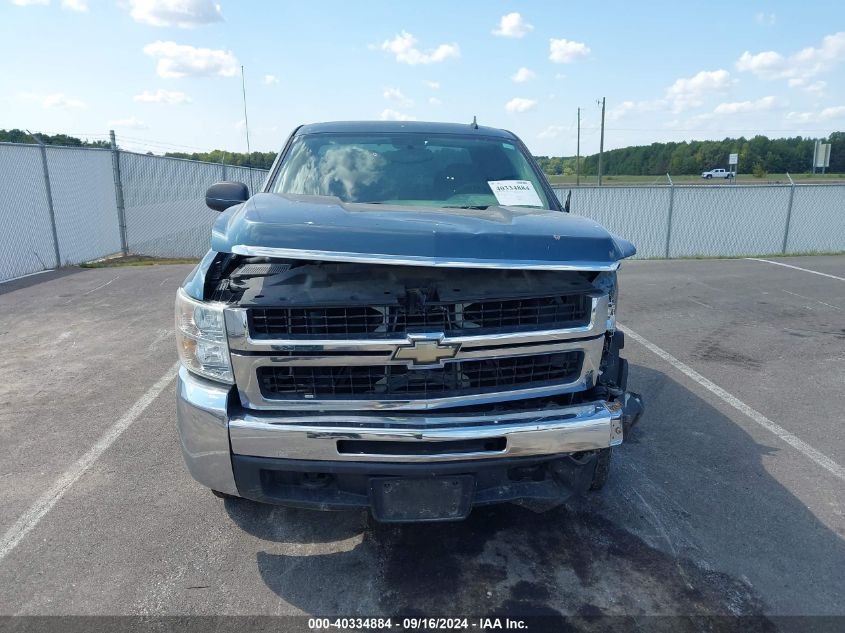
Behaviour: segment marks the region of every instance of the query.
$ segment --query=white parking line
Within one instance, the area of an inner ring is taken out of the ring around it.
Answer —
[[[0,284],[3,284],[33,276],[43,274],[49,272],[53,272],[54,269],[46,269],[44,270],[35,272],[8,279],[1,281],[0,280]]]
[[[768,263],[793,269],[818,275],[842,281],[845,281],[845,278],[826,273],[821,272],[779,262],[757,258],[745,258],[746,260],[762,262]]]
[[[619,328],[631,339],[637,342],[667,362],[676,369],[761,426],[794,448],[839,479],[845,482],[845,469],[829,457],[808,444],[705,377],[661,348],[630,329],[620,324]]]
[[[56,504],[67,491],[132,424],[172,381],[176,375],[179,363],[177,362],[146,392],[132,406],[114,425],[109,428],[87,452],[55,481],[53,485],[32,504],[29,508],[7,531],[0,542],[0,562],[4,559]]]

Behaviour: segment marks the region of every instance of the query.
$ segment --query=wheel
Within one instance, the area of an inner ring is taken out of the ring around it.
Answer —
[[[610,472],[610,466],[612,455],[612,448],[608,448],[597,451],[595,470],[590,485],[589,490],[593,491],[597,491],[602,489],[608,480]]]
[[[711,179],[712,177],[712,175],[707,175],[706,174],[705,179]]]

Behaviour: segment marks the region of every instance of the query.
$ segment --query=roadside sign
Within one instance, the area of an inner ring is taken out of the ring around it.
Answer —
[[[729,165],[737,165],[738,163],[738,153],[733,153],[729,154]]]
[[[830,160],[831,144],[817,143],[814,159],[814,167],[819,168],[825,168],[829,167]]]

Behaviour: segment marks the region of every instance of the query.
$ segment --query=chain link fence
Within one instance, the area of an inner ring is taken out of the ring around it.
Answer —
[[[593,219],[615,234],[630,240],[637,246],[637,258],[709,256],[727,257],[845,251],[845,185],[742,185],[726,184],[722,185],[681,185],[554,188],[556,195],[563,202],[571,190],[571,212]]]
[[[167,257],[201,257],[209,249],[211,225],[218,214],[205,206],[204,198],[207,187],[220,180],[235,180],[248,183],[252,192],[260,188],[268,172],[264,170],[141,154],[118,150],[0,143],[0,238],[0,281],[66,265],[71,265],[122,253]]]
[[[1,143],[0,148],[0,198],[3,202],[0,208],[0,281],[54,267],[62,263],[57,259],[42,164],[42,152],[38,146],[26,146]]]
[[[208,250],[211,226],[218,214],[204,205],[206,187],[221,179],[248,183],[252,192],[260,189],[267,171],[106,149],[59,147],[0,143],[0,280],[122,253],[169,257],[200,257]],[[845,186],[841,185],[684,185],[555,188],[561,201],[572,191],[571,212],[591,218],[637,245],[639,257],[740,256],[845,251]]]
[[[249,189],[254,192],[263,182],[267,171],[180,159],[120,152],[120,169],[125,211],[128,252],[163,257],[200,257],[208,251],[210,240],[210,227],[219,213],[211,210],[205,204],[205,192],[209,185],[220,180],[234,180],[253,184]]]

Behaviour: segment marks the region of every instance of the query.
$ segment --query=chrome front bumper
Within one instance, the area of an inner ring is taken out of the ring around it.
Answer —
[[[183,453],[190,472],[197,481],[215,490],[237,496],[238,492],[232,467],[232,454],[280,459],[335,462],[428,463],[553,455],[600,449],[621,444],[623,439],[622,408],[618,403],[595,402],[547,410],[491,415],[463,414],[413,416],[340,414],[286,415],[267,412],[246,412],[238,406],[236,393],[231,388],[200,379],[181,367],[177,387],[177,420]],[[382,450],[375,454],[340,452],[338,445],[339,441],[426,443],[429,447],[425,454],[415,454],[412,447],[391,454]],[[486,439],[499,440],[500,450],[477,452],[431,451],[433,443]]]

